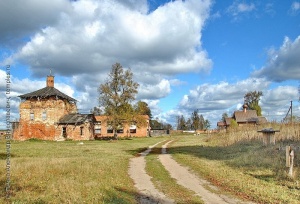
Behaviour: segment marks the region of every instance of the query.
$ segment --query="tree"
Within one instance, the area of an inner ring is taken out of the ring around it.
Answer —
[[[204,122],[203,126],[206,131],[208,129],[212,126],[211,125],[210,121],[206,119]]]
[[[186,130],[191,130],[192,128],[192,122],[191,118],[189,118],[186,120],[186,124],[185,127],[186,125]]]
[[[136,110],[137,114],[144,115],[148,115],[150,119],[151,117],[152,119],[152,116],[151,111],[147,103],[142,101],[138,101],[135,107],[135,112]]]
[[[143,123],[143,120],[137,118],[134,110],[131,103],[135,98],[139,84],[133,81],[133,73],[129,70],[124,70],[121,64],[117,63],[112,66],[111,72],[109,73],[107,81],[99,86],[99,101],[100,105],[104,107],[105,114],[108,116],[108,122],[111,127],[114,131],[114,137],[117,138],[117,131],[122,125],[124,121],[134,121],[138,123]]]
[[[205,128],[204,125],[205,121],[203,115],[201,114],[200,116],[199,129],[202,130]]]
[[[260,106],[259,105],[260,97],[264,95],[263,94],[261,91],[251,91],[247,93],[246,93],[244,97],[245,103],[250,109],[255,110],[256,110],[258,116],[261,116],[262,115],[261,112],[262,111]]]
[[[228,114],[226,112],[222,114],[222,118],[221,121],[226,122],[226,118],[228,118]]]
[[[91,113],[97,116],[97,115],[101,115],[101,109],[98,107],[94,107],[94,108],[90,110],[90,114]]]
[[[192,125],[192,130],[193,128],[196,132],[197,128],[198,130],[200,126],[200,117],[198,111],[199,110],[194,110],[191,117]]]
[[[183,115],[179,116],[177,116],[177,130],[186,130],[186,121]]]
[[[151,129],[163,129],[163,124],[158,121],[158,118],[157,118],[153,120],[150,120],[150,123]]]

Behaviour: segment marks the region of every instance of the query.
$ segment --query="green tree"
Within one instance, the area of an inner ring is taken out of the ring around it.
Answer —
[[[208,129],[212,126],[211,125],[210,121],[206,119],[204,122],[203,126],[206,131]]]
[[[263,94],[261,91],[251,91],[247,93],[246,93],[244,97],[245,103],[251,110],[256,110],[258,116],[261,116],[262,115],[261,111],[262,112],[260,105],[259,106],[260,97],[264,95]]]
[[[197,129],[201,129],[199,128],[200,126],[200,118],[198,110],[194,110],[192,113],[191,119],[192,123],[192,129],[196,131]]]
[[[104,107],[105,115],[109,116],[108,117],[109,123],[114,131],[114,137],[117,138],[117,131],[120,126],[124,123],[124,121],[130,122],[134,121],[138,125],[144,124],[144,121],[140,118],[137,117],[131,103],[135,99],[135,95],[139,92],[137,91],[139,84],[133,81],[133,73],[129,70],[124,70],[121,64],[117,63],[113,65],[112,64],[112,68],[105,83],[100,85],[98,89],[99,95],[99,101],[100,105]]]
[[[186,124],[185,127],[186,125],[186,130],[191,130],[192,128],[192,122],[191,118],[189,118],[186,120]]]
[[[221,121],[226,122],[226,118],[228,118],[228,114],[226,112],[222,114],[222,118]]]
[[[186,121],[183,115],[179,116],[177,116],[177,130],[186,130]]]
[[[201,113],[200,117],[199,128],[200,130],[204,130],[205,126],[204,128],[205,121],[203,116]]]
[[[138,101],[136,105],[135,106],[135,112],[136,110],[137,114],[144,115],[148,115],[150,119],[151,118],[152,118],[151,110],[150,109],[147,103],[142,101]]]
[[[100,108],[98,107],[94,107],[94,108],[90,110],[90,114],[91,113],[97,116],[97,115],[101,115],[101,111],[102,112]]]

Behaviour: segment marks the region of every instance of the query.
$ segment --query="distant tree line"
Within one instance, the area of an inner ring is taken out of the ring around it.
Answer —
[[[177,130],[204,130],[209,129],[211,125],[209,120],[205,119],[201,113],[200,115],[198,110],[194,110],[189,118],[186,119],[183,115],[179,116],[178,115],[176,119],[177,125]]]

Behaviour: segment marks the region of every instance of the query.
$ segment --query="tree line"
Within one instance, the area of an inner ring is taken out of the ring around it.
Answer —
[[[189,118],[186,119],[183,115],[179,116],[177,116],[176,120],[177,126],[177,130],[205,130],[210,128],[211,124],[209,120],[205,119],[201,113],[200,115],[198,110],[194,110]]]

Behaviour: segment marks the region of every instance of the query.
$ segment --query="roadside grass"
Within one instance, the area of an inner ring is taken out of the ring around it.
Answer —
[[[106,141],[82,141],[84,142],[72,141],[57,142],[49,141],[26,141],[22,142],[12,141],[11,146],[11,195],[10,202],[19,203],[123,203],[136,203],[135,197],[139,194],[134,187],[133,182],[128,175],[128,171],[129,159],[146,147],[162,140],[161,138],[134,138],[130,140]],[[5,190],[6,174],[5,166],[6,160],[4,147],[0,151],[1,158],[0,162],[2,167],[0,170],[0,182],[3,187],[0,191],[0,203],[5,203]],[[5,147],[5,141],[1,141],[0,144]]]
[[[167,141],[165,143],[161,144],[160,144],[154,148],[152,150],[149,155],[146,156],[146,170],[147,174],[151,176],[153,178],[151,180],[156,188],[161,192],[162,192],[170,198],[174,199],[178,204],[183,204],[190,203],[197,204],[201,204],[205,203],[199,198],[201,197],[196,196],[195,193],[177,184],[175,179],[171,178],[169,173],[163,166],[160,162],[157,155],[161,154],[161,146],[166,143]]]
[[[300,197],[299,156],[295,161],[295,177],[292,179],[287,176],[287,170],[285,166],[285,151],[279,149],[280,145],[274,146],[263,147],[261,140],[244,140],[240,139],[239,142],[223,145],[222,141],[228,139],[213,135],[207,135],[197,136],[189,135],[191,136],[181,137],[175,142],[170,145],[168,150],[177,161],[182,164],[190,167],[198,176],[208,180],[213,184],[220,187],[225,191],[231,192],[242,198],[260,203],[300,203]],[[296,145],[300,142],[292,142]]]

